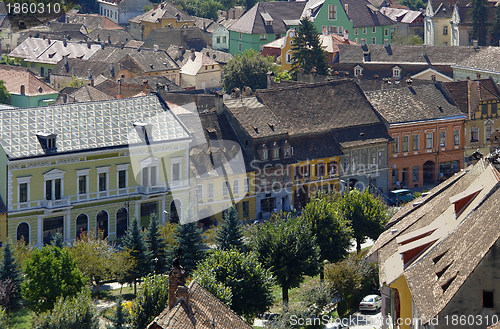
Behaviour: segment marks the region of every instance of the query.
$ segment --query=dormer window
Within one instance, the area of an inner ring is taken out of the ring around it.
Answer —
[[[42,132],[37,132],[37,137],[41,146],[45,153],[47,153],[56,152],[57,148],[56,144],[56,140],[57,134],[46,133]]]
[[[150,123],[146,123],[136,122],[138,123],[134,123],[134,126],[138,135],[142,141],[149,145],[152,140],[153,140],[152,133],[152,126]]]
[[[264,19],[265,23],[265,25],[268,25],[269,26],[273,24],[273,20],[272,16],[268,13],[261,13],[261,17]]]
[[[354,67],[354,77],[357,77],[362,74],[363,69],[364,68],[358,65]]]
[[[484,186],[483,185],[474,186],[469,188],[463,192],[456,195],[450,198],[450,203],[454,204],[455,212],[455,217],[458,218],[472,201],[474,200],[479,193],[483,190]]]
[[[401,78],[401,70],[400,68],[396,66],[396,67],[393,68],[393,77],[397,79]]]
[[[284,151],[284,155],[285,159],[286,157],[290,157],[291,155],[291,150],[290,146],[285,146]]]

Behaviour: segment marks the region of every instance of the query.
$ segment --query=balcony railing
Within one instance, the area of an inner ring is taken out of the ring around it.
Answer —
[[[66,206],[69,206],[70,204],[70,198],[68,197],[66,197],[61,199],[55,200],[40,200],[40,207],[41,207],[49,209]]]
[[[167,191],[167,186],[165,185],[159,185],[157,186],[140,186],[136,189],[138,189],[138,193],[145,194],[151,194],[162,193]]]

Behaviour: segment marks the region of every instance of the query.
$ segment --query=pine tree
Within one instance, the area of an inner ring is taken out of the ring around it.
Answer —
[[[495,9],[495,18],[492,29],[491,30],[493,40],[491,45],[494,46],[499,46],[500,36],[500,6],[497,6]]]
[[[10,303],[11,307],[18,305],[18,304],[21,299],[21,290],[20,286],[22,282],[22,273],[16,260],[13,254],[11,246],[10,241],[6,241],[8,242],[3,246],[3,259],[0,265],[0,282],[4,282],[9,279],[13,282],[15,288],[15,292],[10,296]]]
[[[122,243],[125,249],[129,250],[131,255],[136,261],[136,266],[131,270],[130,275],[134,283],[134,292],[136,295],[136,287],[137,279],[142,277],[150,273],[151,269],[151,252],[147,248],[143,236],[138,227],[138,223],[135,217],[131,222],[129,227],[122,239]]]
[[[61,233],[57,233],[51,238],[51,242],[50,242],[52,246],[57,247],[61,249],[64,247],[64,238],[62,234]]]
[[[228,209],[227,213],[223,216],[223,220],[219,228],[216,233],[217,248],[223,250],[229,250],[233,248],[243,251],[243,236],[240,225],[238,217],[237,207],[233,206]]]
[[[126,327],[126,320],[125,315],[123,311],[123,306],[122,304],[123,300],[121,295],[120,295],[117,301],[116,310],[115,308],[114,316],[112,319],[112,325],[107,325],[107,329],[125,329]]]
[[[190,222],[178,226],[175,238],[178,245],[177,254],[180,263],[188,273],[195,269],[198,263],[204,260],[206,246],[202,240],[202,230],[197,227],[197,221]]]
[[[296,36],[293,40],[292,48],[293,52],[292,61],[293,61],[291,73],[295,76],[300,69],[304,69],[304,73],[309,74],[315,68],[317,75],[327,75],[329,67],[327,54],[321,45],[320,39],[316,28],[312,22],[308,17],[304,17],[301,21],[296,33]]]
[[[166,266],[166,260],[167,256],[166,253],[167,245],[164,238],[162,238],[159,232],[159,225],[158,220],[156,214],[152,214],[150,218],[150,222],[147,230],[145,233],[145,243],[148,249],[151,253],[153,264],[155,274],[160,274],[165,272]]]
[[[472,7],[469,13],[471,14],[472,20],[474,38],[478,40],[478,45],[482,46],[486,46],[486,39],[487,31],[486,22],[488,14],[487,4],[487,0],[472,0]]]

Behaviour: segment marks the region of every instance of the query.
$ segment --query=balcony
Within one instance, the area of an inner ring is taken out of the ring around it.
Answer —
[[[167,188],[166,185],[160,185],[156,186],[140,186],[137,188],[137,192],[143,194],[147,195],[151,194],[155,194],[160,193],[167,192]]]
[[[50,209],[60,207],[69,206],[70,204],[70,198],[68,197],[66,197],[61,199],[55,200],[40,200],[39,202],[39,206],[45,208]]]

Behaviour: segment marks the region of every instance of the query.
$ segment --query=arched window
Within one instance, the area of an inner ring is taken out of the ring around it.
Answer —
[[[96,220],[97,224],[97,229],[103,231],[103,236],[105,239],[108,235],[108,214],[106,211],[102,210],[97,214]]]
[[[180,214],[182,210],[181,208],[182,208],[180,200],[176,199],[172,201],[170,205],[170,222],[173,223],[178,223],[179,221],[179,214]]]
[[[29,225],[25,222],[23,222],[19,224],[17,228],[17,241],[24,240],[25,244],[27,244],[29,243],[30,235],[30,230]]]
[[[123,237],[124,234],[128,227],[128,214],[127,209],[123,208],[121,208],[117,211],[116,216],[116,237],[119,238]]]
[[[88,216],[85,214],[79,214],[76,220],[76,239],[78,239],[82,233],[87,232],[88,230]]]

